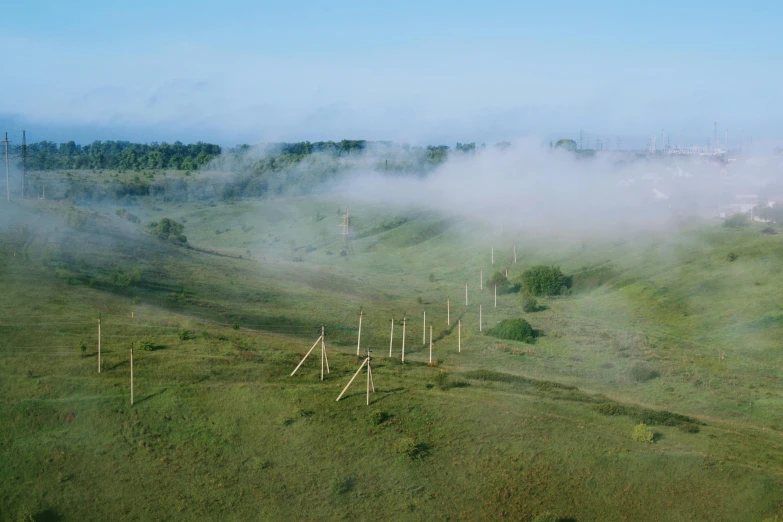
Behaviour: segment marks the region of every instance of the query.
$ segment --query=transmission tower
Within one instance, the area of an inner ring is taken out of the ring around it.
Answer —
[[[342,242],[342,251],[347,254],[351,249],[350,236],[350,216],[348,207],[346,207],[345,212],[342,218],[341,228]]]

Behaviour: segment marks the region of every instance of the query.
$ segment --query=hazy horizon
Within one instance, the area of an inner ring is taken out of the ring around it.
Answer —
[[[775,94],[781,50],[774,44],[782,7],[771,3],[758,9],[712,4],[708,9],[661,1],[652,9],[598,3],[586,8],[562,1],[556,6],[519,6],[505,1],[482,4],[431,2],[424,6],[405,1],[382,7],[346,1],[338,5],[321,2],[298,3],[296,7],[235,1],[223,3],[218,11],[204,3],[173,2],[153,9],[148,0],[132,5],[42,3],[34,17],[20,4],[8,5],[0,22],[0,44],[15,51],[6,55],[6,79],[0,87],[0,130],[14,134],[25,128],[31,141],[53,140],[207,141],[223,145],[281,141],[364,139],[415,143],[493,142],[521,136],[536,136],[543,140],[578,137],[581,127],[591,149],[599,138],[605,148],[639,148],[664,131],[671,144],[702,144],[713,137],[713,122],[718,121],[718,140],[723,145],[727,129],[730,147],[754,142],[775,142],[782,136],[775,123],[783,116]]]

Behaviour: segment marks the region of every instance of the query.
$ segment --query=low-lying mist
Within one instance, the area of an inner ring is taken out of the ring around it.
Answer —
[[[473,218],[509,231],[523,231],[535,235],[550,235],[566,239],[598,236],[631,235],[648,231],[661,231],[685,217],[717,217],[721,208],[730,202],[737,193],[758,190],[775,179],[774,172],[759,166],[735,165],[727,167],[715,161],[698,158],[645,158],[626,153],[605,153],[586,158],[565,150],[543,147],[532,141],[524,141],[511,149],[486,148],[471,154],[454,154],[427,176],[394,176],[375,171],[357,171],[335,184],[330,191],[370,202],[434,209],[449,215]]]

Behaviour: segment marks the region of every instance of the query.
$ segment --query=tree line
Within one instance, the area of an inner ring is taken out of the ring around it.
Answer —
[[[311,156],[337,160],[363,156],[372,157],[383,163],[383,170],[395,172],[424,173],[446,161],[451,153],[473,154],[477,148],[475,143],[458,143],[453,150],[446,145],[413,146],[385,141],[349,140],[334,141],[269,143],[256,146],[244,144],[223,150],[219,145],[201,142],[186,145],[178,141],[171,144],[165,142],[139,143],[107,140],[84,145],[71,141],[59,144],[49,141],[34,142],[27,147],[27,166],[29,170],[72,170],[97,169],[138,171],[166,169],[192,171],[207,166],[211,169],[258,174],[288,170],[306,160],[313,164]],[[511,145],[502,141],[494,146],[504,150]],[[21,156],[21,147],[15,146],[17,156]],[[487,147],[482,143],[480,148]]]
[[[178,141],[172,144],[155,142],[146,144],[109,140],[111,141],[95,141],[91,144],[81,145],[71,141],[59,144],[48,141],[35,142],[27,146],[27,166],[29,170],[103,169],[122,170],[158,170],[162,169],[185,170],[194,170],[203,166],[221,154],[221,146],[201,142],[185,145]],[[21,147],[17,146],[15,152],[21,156]]]

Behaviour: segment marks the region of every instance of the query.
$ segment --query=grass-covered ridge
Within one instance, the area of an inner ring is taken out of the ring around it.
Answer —
[[[779,342],[780,238],[750,225],[739,229],[701,222],[670,237],[557,248],[510,233],[492,236],[474,224],[323,196],[259,202],[150,202],[123,206],[138,223],[112,205],[91,208],[38,200],[17,206],[0,218],[0,292],[11,297],[0,302],[0,455],[0,519],[30,514],[64,519],[366,519],[382,510],[388,519],[532,519],[543,512],[577,520],[758,520],[777,514],[783,457]],[[480,278],[508,268],[511,282],[533,265],[559,266],[574,282],[566,295],[537,297],[545,309],[526,314],[519,292],[499,293],[496,309],[492,287],[479,288]],[[366,408],[363,374],[340,402],[333,401],[359,365],[356,349],[359,310],[363,310],[362,347],[372,348],[376,392]],[[520,316],[542,333],[533,345],[497,339],[478,331],[478,304],[488,329]],[[290,372],[319,335],[324,324],[331,372],[322,384],[316,350],[293,378]],[[339,211],[349,204],[358,225],[349,256],[340,256]],[[187,245],[150,235],[148,225],[166,218],[182,225]],[[422,312],[433,331],[435,368],[427,367],[429,338],[422,344]],[[133,344],[136,405],[128,405],[128,354]],[[633,441],[634,428],[643,422],[653,434],[651,445]],[[97,314],[102,313],[102,374],[97,373]],[[406,313],[406,365],[399,363],[403,319]],[[388,358],[391,318],[395,320],[393,358]],[[470,302],[464,306],[464,283],[468,282]],[[514,244],[520,257],[515,265],[510,254]],[[456,352],[459,320],[462,352]]]

